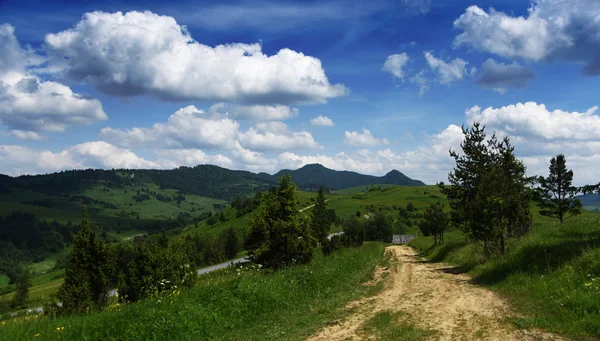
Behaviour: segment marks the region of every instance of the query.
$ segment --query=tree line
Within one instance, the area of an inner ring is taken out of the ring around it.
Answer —
[[[527,177],[525,164],[516,157],[509,137],[499,139],[495,134],[487,135],[485,128],[476,122],[472,127],[463,128],[464,139],[460,146],[462,153],[451,150],[449,155],[455,160],[455,166],[448,176],[449,185],[440,182],[439,186],[450,202],[448,211],[438,202],[427,208],[419,225],[421,232],[426,236],[434,236],[434,243],[443,243],[444,231],[451,226],[460,229],[468,239],[481,243],[486,254],[505,253],[508,238],[519,238],[528,232],[532,224],[532,203],[537,203],[541,215],[556,218],[562,223],[567,217],[580,214],[582,206],[576,194],[599,190],[600,184],[596,187],[592,186],[576,187],[572,185],[573,171],[567,168],[565,155],[559,154],[550,160],[549,173],[547,177],[537,176]]]

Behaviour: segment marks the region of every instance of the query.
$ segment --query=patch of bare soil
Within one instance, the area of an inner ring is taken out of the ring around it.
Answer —
[[[491,291],[470,283],[470,277],[463,274],[452,274],[452,267],[441,263],[430,263],[418,258],[415,250],[407,246],[390,246],[385,250],[392,253],[392,264],[389,275],[385,277],[384,289],[376,295],[352,302],[347,306],[348,312],[346,317],[319,331],[308,339],[309,341],[328,340],[362,340],[357,331],[361,325],[379,312],[386,310],[394,312],[401,311],[408,313],[417,327],[438,331],[432,339],[443,340],[564,340],[560,337],[535,330],[518,330],[502,321],[505,317],[513,315],[505,301]],[[380,278],[384,270],[377,270],[373,278]]]

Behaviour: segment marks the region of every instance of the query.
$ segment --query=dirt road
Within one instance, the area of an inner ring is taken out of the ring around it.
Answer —
[[[312,341],[325,340],[361,340],[364,336],[357,333],[362,324],[381,311],[406,312],[411,318],[411,323],[420,328],[437,331],[431,339],[440,340],[564,340],[553,335],[535,331],[516,330],[502,319],[512,314],[507,305],[499,296],[488,290],[469,283],[470,277],[451,273],[452,267],[441,263],[430,263],[418,258],[414,250],[406,246],[391,246],[385,250],[392,253],[392,266],[382,277],[384,288],[379,294],[350,303],[347,307],[348,313],[344,319],[325,328],[308,339]]]

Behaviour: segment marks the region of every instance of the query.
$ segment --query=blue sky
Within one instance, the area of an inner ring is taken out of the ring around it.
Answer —
[[[600,164],[600,118],[597,114],[600,62],[600,4],[596,0],[478,1],[407,0],[359,2],[341,1],[298,2],[290,1],[171,1],[4,1],[0,3],[0,173],[14,175],[43,173],[76,168],[169,168],[208,163],[230,168],[273,173],[282,168],[297,168],[316,161],[330,168],[382,175],[394,168],[430,184],[445,179],[453,164],[447,150],[460,147],[460,125],[482,122],[492,131],[510,135],[531,174],[545,174],[550,157],[564,152],[578,184],[597,183],[596,170]]]

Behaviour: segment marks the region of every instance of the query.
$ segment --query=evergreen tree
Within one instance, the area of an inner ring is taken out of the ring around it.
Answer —
[[[444,211],[444,205],[438,202],[425,208],[423,219],[419,224],[419,228],[424,236],[434,236],[434,243],[437,244],[439,243],[442,244],[444,239],[444,233],[447,229],[450,221],[450,217],[447,212]]]
[[[546,216],[558,218],[562,224],[566,215],[576,215],[581,213],[582,204],[575,196],[580,190],[576,187],[572,186],[573,171],[566,168],[566,157],[562,154],[560,154],[550,160],[549,175],[547,178],[539,177],[540,189],[539,187],[540,214]]]
[[[65,279],[63,284],[58,291],[58,297],[62,302],[62,307],[65,312],[83,312],[93,309],[100,309],[104,307],[108,300],[108,293],[112,289],[111,284],[110,277],[112,270],[112,259],[109,248],[101,241],[89,225],[87,209],[84,204],[83,211],[83,218],[79,232],[73,236],[72,248],[73,248],[71,260],[65,271]]]
[[[250,233],[246,245],[251,260],[268,268],[279,268],[296,264],[308,263],[311,259],[316,243],[310,232],[310,219],[304,215],[299,213],[295,206],[296,200],[296,186],[292,181],[290,175],[279,178],[279,188],[273,188],[262,198],[259,211],[250,221]]]
[[[30,268],[26,267],[21,269],[15,283],[16,285],[16,290],[10,305],[13,309],[23,307],[27,302],[29,295],[29,289],[31,286],[31,272]]]
[[[456,162],[456,166],[449,176],[450,187],[440,184],[443,193],[447,195],[452,210],[450,215],[452,223],[463,231],[468,237],[483,242],[485,250],[489,253],[496,251],[504,252],[506,237],[519,236],[527,232],[531,223],[530,203],[531,197],[528,184],[532,181],[525,176],[526,169],[523,163],[514,156],[514,148],[507,137],[502,140],[498,140],[495,135],[488,137],[485,132],[485,128],[476,123],[470,130],[463,127],[464,140],[461,144],[462,154],[453,151],[449,152]]]
[[[237,232],[235,228],[231,227],[225,231],[224,238],[225,255],[229,259],[234,258],[240,250],[240,239]]]
[[[316,203],[312,211],[312,234],[319,242],[323,242],[328,236],[331,224],[330,215],[327,209],[327,204],[325,198],[323,185],[319,189],[318,194],[316,199]]]

